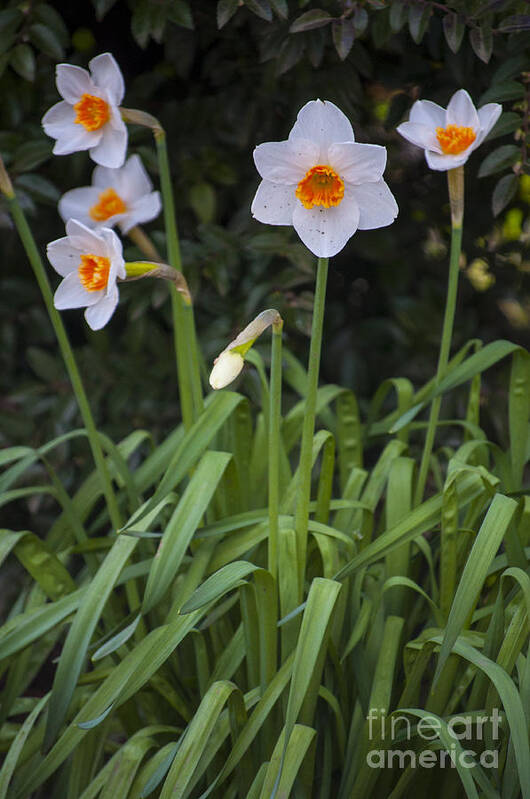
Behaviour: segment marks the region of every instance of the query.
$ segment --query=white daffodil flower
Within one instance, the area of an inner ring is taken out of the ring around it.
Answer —
[[[47,248],[47,256],[54,269],[64,278],[54,294],[54,305],[59,310],[86,307],[85,318],[90,327],[94,330],[101,329],[109,320],[117,306],[119,293],[116,279],[127,277],[120,240],[113,230],[104,227],[96,231],[90,229],[75,219],[70,219],[66,225],[67,236],[50,243]]]
[[[432,101],[417,100],[411,108],[409,120],[398,126],[397,132],[413,144],[424,149],[428,166],[433,170],[444,171],[453,169],[463,165],[473,150],[479,146],[496,123],[502,111],[502,105],[495,103],[490,103],[483,106],[477,111],[467,91],[461,88],[452,97],[446,110]]]
[[[65,222],[70,218],[74,218],[91,228],[119,226],[122,233],[126,234],[131,228],[154,219],[161,211],[161,202],[159,192],[152,192],[152,183],[138,155],[132,155],[121,168],[114,169],[98,166],[94,169],[91,186],[76,188],[65,193],[59,201],[59,212]]]
[[[258,171],[263,179],[258,188],[251,207],[252,215],[261,222],[274,225],[293,225],[304,244],[318,257],[330,257],[339,252],[357,229],[364,230],[390,225],[399,212],[396,201],[382,177],[386,164],[386,148],[382,146],[356,143],[350,122],[337,106],[328,101],[315,100],[307,103],[299,112],[287,141],[262,143],[254,149],[254,160]]]
[[[90,72],[74,65],[58,64],[56,71],[56,86],[63,100],[53,106],[43,117],[42,124],[46,134],[57,140],[53,152],[58,155],[64,155],[79,151],[88,150],[92,159],[102,166],[114,168],[122,166],[126,154],[128,134],[119,109],[125,91],[122,73],[111,53],[104,53],[92,59],[89,63]]]

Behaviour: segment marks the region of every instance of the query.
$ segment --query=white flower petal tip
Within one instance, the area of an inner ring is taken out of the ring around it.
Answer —
[[[67,237],[51,242],[47,248],[47,255],[52,266],[63,278],[54,295],[54,305],[59,310],[86,307],[85,318],[92,329],[97,330],[104,326],[110,318],[117,305],[119,296],[117,284],[118,278],[125,279],[126,273],[120,240],[111,229],[103,228],[98,231],[92,230],[77,219],[69,219],[66,226]]]
[[[92,59],[89,65],[90,71],[68,64],[58,64],[56,72],[56,86],[63,100],[51,108],[43,117],[42,124],[46,134],[57,140],[54,149],[54,154],[63,155],[87,149],[93,160],[105,166],[116,168],[124,163],[127,145],[127,130],[119,109],[124,93],[123,75],[111,53],[105,53]]]
[[[152,191],[152,184],[138,155],[132,155],[123,166],[115,169],[99,166],[94,169],[91,186],[77,188],[65,193],[59,201],[59,212],[65,222],[74,217],[88,228],[99,229],[103,226],[112,227],[118,224],[122,232],[126,233],[135,226],[153,220],[161,211],[160,193]]]
[[[411,143],[423,149],[429,168],[439,171],[447,171],[463,165],[472,153],[483,141],[497,121],[502,111],[502,105],[495,103],[490,103],[477,110],[471,98],[466,90],[460,89],[451,97],[446,110],[431,101],[418,100],[413,104],[408,121],[398,126],[397,132]]]
[[[255,164],[262,178],[251,206],[252,216],[265,224],[280,225],[293,225],[304,244],[318,257],[330,257],[339,253],[356,230],[389,225],[397,213],[397,206],[386,184],[384,190],[356,194],[354,190],[369,186],[380,187],[386,163],[386,147],[356,143],[350,122],[340,109],[329,101],[313,100],[303,106],[286,141],[262,143],[254,151]],[[378,202],[384,192],[384,209],[379,213],[373,204]]]
[[[230,350],[224,350],[214,362],[214,366],[211,372],[209,380],[211,387],[216,390],[224,388],[232,382],[240,373],[244,365],[244,360],[241,354]]]

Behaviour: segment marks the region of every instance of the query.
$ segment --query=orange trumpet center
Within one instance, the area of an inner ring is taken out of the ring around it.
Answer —
[[[115,215],[125,213],[128,208],[122,199],[113,188],[108,188],[99,194],[98,202],[89,209],[89,214],[92,219],[97,222],[105,221]]]
[[[342,200],[344,196],[344,182],[330,166],[326,165],[318,165],[311,168],[299,183],[295,193],[297,198],[301,201],[305,208],[310,209],[316,205],[328,208],[332,206],[337,206]]]
[[[440,127],[436,128],[436,133],[438,141],[444,154],[448,154],[455,155],[459,154],[468,148],[476,140],[476,135],[473,129],[469,127],[464,127],[450,124],[445,128]]]
[[[91,131],[96,131],[109,121],[110,115],[108,104],[101,98],[88,94],[84,93],[79,101],[73,106],[76,113],[75,122],[83,125],[86,130]]]
[[[102,290],[107,286],[110,268],[110,260],[109,258],[92,254],[83,254],[81,257],[81,262],[78,270],[81,284],[86,290],[90,292]]]

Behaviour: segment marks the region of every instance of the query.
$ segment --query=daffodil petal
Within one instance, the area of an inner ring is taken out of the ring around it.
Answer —
[[[317,142],[320,148],[319,163],[327,163],[328,149],[331,144],[338,142],[354,141],[353,129],[348,119],[340,109],[330,101],[314,100],[304,105],[298,114],[297,119],[289,135],[289,140],[302,139]]]
[[[89,63],[89,67],[95,84],[105,89],[110,93],[113,104],[118,105],[122,102],[125,91],[125,87],[123,77],[120,68],[111,53],[103,53],[92,59]]]
[[[127,146],[127,131],[123,123],[123,128],[119,130],[114,130],[110,127],[106,126],[102,129],[103,133],[98,144],[90,150],[90,154],[93,160],[100,165],[113,168],[117,168],[123,165],[125,158]]]
[[[139,155],[136,154],[129,157],[125,163],[121,173],[123,182],[124,196],[127,199],[134,200],[142,196],[152,192],[153,185]]]
[[[361,184],[380,180],[386,166],[387,155],[386,148],[378,145],[364,144],[353,142],[333,143],[329,148],[329,163],[344,181],[354,184]]]
[[[318,257],[332,257],[342,250],[349,239],[357,230],[360,214],[359,208],[356,201],[352,198],[344,198],[339,205],[328,208],[317,206],[307,210],[298,200],[293,215],[293,226],[307,248]]]
[[[107,255],[111,260],[111,266],[109,280],[107,290],[109,294],[110,287],[115,281],[117,276],[123,279],[126,277],[126,272],[123,257],[123,249],[121,241],[115,232],[109,228],[101,228],[99,232],[106,245],[107,251]]]
[[[114,285],[109,293],[100,297],[96,303],[87,308],[85,312],[85,318],[91,329],[98,330],[105,326],[114,312],[119,300],[118,286]]]
[[[373,183],[368,183],[361,185],[347,186],[347,195],[354,198],[358,206],[360,214],[358,226],[358,230],[365,230],[374,229],[390,225],[398,215],[398,206],[392,193],[384,180]]]
[[[103,190],[112,187],[128,206],[144,195],[152,192],[152,183],[138,155],[134,155],[129,157],[123,166],[119,168],[110,168],[98,165],[93,172],[92,181],[93,185],[99,187]]]
[[[66,232],[70,240],[73,247],[81,252],[87,252],[96,255],[107,257],[108,255],[106,242],[102,236],[89,228],[77,219],[69,219],[66,224]]]
[[[65,222],[73,217],[89,227],[93,227],[97,224],[89,215],[90,208],[97,204],[99,198],[100,190],[95,187],[91,186],[89,187],[81,187],[73,189],[65,193],[61,198],[58,204],[59,213]]]
[[[88,131],[81,125],[72,126],[58,137],[53,149],[54,155],[65,155],[80,151],[87,150],[95,146],[101,138],[101,131]]]
[[[77,270],[79,263],[79,252],[73,249],[71,242],[69,237],[64,237],[49,243],[47,247],[47,256],[49,261],[55,270],[63,277],[69,275],[72,271]]]
[[[254,218],[263,223],[275,225],[289,225],[293,224],[293,213],[295,206],[298,202],[295,196],[295,187],[282,184],[274,183],[263,179],[258,188],[251,207],[251,212]]]
[[[83,307],[97,303],[103,293],[100,291],[88,292],[80,283],[79,275],[77,270],[73,271],[64,278],[57,289],[54,296],[54,305],[58,310],[62,310]]]
[[[68,64],[58,64],[56,68],[56,82],[57,88],[62,97],[71,105],[76,104],[84,93],[93,94],[95,88],[88,72],[84,69],[80,67]]]
[[[502,106],[497,103],[490,103],[483,106],[478,110],[478,114],[480,126],[480,130],[474,143],[473,148],[474,150],[483,141],[494,126],[498,120],[502,112]]]
[[[438,171],[446,171],[462,165],[466,162],[472,150],[472,145],[465,152],[455,155],[437,153],[427,150],[425,154],[428,166],[432,169]]]
[[[446,113],[445,109],[432,101],[424,100],[417,100],[412,106],[409,117],[409,122],[425,125],[435,130],[436,127],[445,127],[445,117]]]
[[[423,149],[441,153],[441,148],[436,136],[435,130],[422,123],[408,122],[404,122],[397,127],[397,132],[408,141],[417,146]]]
[[[152,192],[142,196],[130,206],[128,213],[124,215],[123,219],[120,223],[120,227],[123,233],[127,233],[134,226],[150,221],[158,216],[161,210],[161,200],[159,192]]]
[[[68,134],[74,124],[75,116],[75,112],[72,106],[63,100],[57,103],[50,108],[42,118],[42,123],[45,133],[52,138],[57,138]]]
[[[460,89],[454,94],[449,102],[446,112],[445,127],[448,125],[455,125],[461,127],[469,127],[476,131],[479,129],[479,118],[475,107],[468,92],[464,89]]]
[[[258,145],[255,149],[253,154],[256,167],[261,177],[271,182],[290,185],[297,184],[304,176],[309,169],[317,163],[319,155],[319,146],[314,142],[303,139],[297,139],[292,141],[269,142]]]

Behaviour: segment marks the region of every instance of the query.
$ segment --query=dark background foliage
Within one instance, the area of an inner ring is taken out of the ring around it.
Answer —
[[[530,310],[528,292],[530,179],[527,159],[530,77],[530,17],[528,3],[499,0],[449,2],[260,0],[97,0],[81,3],[8,0],[0,12],[0,152],[14,180],[40,247],[65,233],[55,205],[64,190],[89,183],[93,164],[85,153],[51,158],[52,143],[41,130],[40,117],[59,98],[54,84],[54,64],[63,60],[85,67],[92,56],[111,50],[123,70],[127,87],[124,105],[149,111],[162,121],[168,135],[185,269],[195,298],[199,333],[207,362],[260,310],[274,305],[284,314],[287,347],[305,358],[310,320],[314,262],[291,229],[264,227],[250,218],[249,206],[258,181],[251,154],[256,143],[285,138],[301,105],[317,97],[334,101],[352,119],[357,139],[388,146],[387,180],[398,200],[400,215],[392,227],[357,234],[331,264],[322,378],[352,387],[365,404],[384,378],[404,374],[420,385],[434,374],[444,303],[449,234],[449,220],[445,174],[429,171],[422,154],[394,132],[416,98],[430,99],[445,105],[456,89],[466,87],[476,103],[503,102],[504,113],[491,136],[467,163],[465,235],[455,348],[471,337],[489,341],[503,336],[527,345]],[[136,427],[146,427],[158,437],[179,419],[166,287],[141,290],[134,284],[123,288],[119,310],[104,331],[92,334],[77,310],[64,314],[101,429],[118,439]],[[6,212],[0,208],[2,252],[2,290],[0,296],[0,443],[37,445],[79,424],[76,408],[32,274]],[[156,184],[156,163],[149,131],[130,127],[130,150],[140,152]],[[494,429],[506,403],[503,392],[493,377],[482,393]],[[163,252],[162,219],[157,219],[147,228]],[[255,377],[249,369],[242,389],[255,394]],[[63,449],[82,465],[87,452]]]

